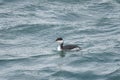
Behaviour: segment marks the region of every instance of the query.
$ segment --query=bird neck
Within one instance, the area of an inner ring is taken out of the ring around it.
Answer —
[[[57,49],[59,50],[57,51],[62,51],[63,47],[63,43],[59,44]]]

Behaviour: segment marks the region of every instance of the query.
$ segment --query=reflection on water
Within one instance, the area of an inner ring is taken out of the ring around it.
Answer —
[[[66,52],[65,51],[61,51],[57,53],[61,56],[59,57],[65,57],[66,56]]]

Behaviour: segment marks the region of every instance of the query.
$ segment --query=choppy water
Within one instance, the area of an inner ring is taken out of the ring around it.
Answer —
[[[120,80],[120,0],[0,0],[0,80]],[[78,52],[64,52],[64,53],[56,51],[57,44],[55,43],[55,39],[60,36],[64,38],[66,44],[71,43],[77,44],[82,47],[82,50]]]

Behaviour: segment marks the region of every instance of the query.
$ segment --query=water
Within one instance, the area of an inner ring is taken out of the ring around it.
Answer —
[[[120,80],[120,0],[0,0],[0,80]],[[56,37],[63,37],[66,44],[76,44],[83,48],[78,52],[60,52],[56,51],[57,44],[55,42]]]

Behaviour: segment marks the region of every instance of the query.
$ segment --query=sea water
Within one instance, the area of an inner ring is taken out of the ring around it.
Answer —
[[[120,0],[0,0],[0,80],[120,80]],[[65,52],[60,52],[56,50],[58,44],[54,41],[58,37],[62,37],[66,44],[75,44],[81,47],[82,49],[81,51],[69,52],[71,51]]]

